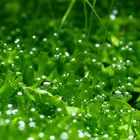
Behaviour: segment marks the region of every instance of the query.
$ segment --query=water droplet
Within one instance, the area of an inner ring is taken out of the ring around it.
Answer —
[[[133,15],[129,15],[128,17],[129,19],[133,19]]]
[[[127,86],[128,88],[132,88],[133,86],[133,84],[129,82],[128,81]]]
[[[121,91],[117,90],[116,89],[115,94],[121,95]]]
[[[126,65],[129,66],[133,63],[129,60],[126,60]]]
[[[71,61],[72,62],[76,61],[76,59],[74,58],[72,58]]]
[[[92,59],[92,62],[96,62],[96,59]]]
[[[44,81],[46,82],[42,82],[41,85],[48,86],[51,84],[49,81]]]
[[[56,32],[52,34],[56,37],[58,36],[58,33],[57,34]]]
[[[82,40],[80,39],[79,38],[78,43],[82,43]]]
[[[45,117],[42,113],[40,116],[40,119],[46,118]]]
[[[133,123],[137,123],[139,121],[135,120],[132,120]]]
[[[43,132],[41,132],[37,135],[41,138],[43,138],[45,136]]]
[[[29,127],[35,128],[36,127],[36,123],[32,121],[30,122],[29,123]]]
[[[107,48],[111,48],[111,44],[110,43],[106,43]]]
[[[129,136],[128,137],[129,140],[133,140],[134,136],[131,135]]]
[[[71,114],[73,117],[77,115],[76,114],[75,112],[71,112],[73,113]]]
[[[122,113],[125,111],[122,109],[118,110]]]
[[[78,121],[75,119],[73,119],[73,123],[76,123]]]
[[[3,118],[0,118],[0,126],[3,126],[5,123]]]
[[[82,117],[82,114],[80,113],[77,115],[80,117]]]
[[[22,96],[23,93],[20,91],[16,93],[18,94],[16,95]]]
[[[47,38],[43,38],[43,42],[47,42],[49,40]]]
[[[34,39],[36,39],[36,36],[34,35],[31,37]]]
[[[5,123],[8,124],[10,123],[10,119],[5,119]]]
[[[14,41],[16,44],[20,42],[20,39],[18,38]]]
[[[51,140],[55,140],[55,136],[52,135],[48,138]]]
[[[84,137],[84,133],[80,130],[78,130],[78,136],[79,138],[83,138]]]
[[[32,51],[31,50],[29,54],[31,54],[31,55],[35,53]]]
[[[100,47],[100,44],[95,44],[95,47],[98,48]]]
[[[87,51],[84,51],[84,54],[87,54]]]
[[[65,52],[65,56],[67,56],[67,57],[71,55],[67,52]]]
[[[15,46],[18,48],[20,48],[20,45],[18,44]]]
[[[113,9],[112,14],[117,15],[119,12],[117,9]]]
[[[7,106],[8,108],[12,108],[13,105],[12,104],[8,104]]]
[[[109,110],[105,110],[105,113],[109,113],[111,111]]]
[[[36,140],[32,137],[28,137],[27,140]]]
[[[130,93],[126,91],[124,94],[127,96],[131,94]]]
[[[17,56],[14,57],[17,59],[21,58],[17,55]]]
[[[94,115],[88,113],[86,116],[89,118],[90,118]]]
[[[60,135],[60,139],[63,140],[67,140],[69,136],[67,132],[64,132]]]
[[[19,124],[18,129],[21,131],[25,130],[26,125],[24,121],[19,121],[18,124]]]
[[[18,111],[18,109],[14,109],[13,111],[12,109],[12,114],[15,115]]]
[[[31,108],[31,112],[35,112],[37,110],[35,108]]]
[[[46,75],[42,75],[42,79],[46,79],[48,77]]]
[[[116,15],[115,14],[111,14],[110,17],[111,20],[115,20],[116,19]]]
[[[13,48],[8,48],[9,51],[13,50],[11,49]]]
[[[109,138],[109,135],[108,134],[104,134],[103,137],[105,138]]]
[[[40,81],[42,79],[39,77],[35,79],[38,81]]]
[[[8,115],[12,115],[12,110],[10,109],[6,111],[7,116]]]
[[[60,112],[62,111],[62,108],[57,108],[57,111]]]

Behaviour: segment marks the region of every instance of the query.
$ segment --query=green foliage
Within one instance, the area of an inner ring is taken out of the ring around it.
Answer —
[[[63,140],[72,139],[76,140],[81,139],[85,140],[100,139],[107,139],[111,140],[120,139],[140,139],[140,84],[139,71],[140,67],[139,62],[140,58],[139,39],[139,16],[137,3],[131,2],[108,0],[101,1],[89,0],[78,1],[74,0],[69,1],[63,0],[46,0],[24,1],[12,0],[14,1],[0,0],[0,6],[1,10],[0,15],[0,83],[0,139],[13,140],[17,138],[20,140],[52,140],[57,139]]]

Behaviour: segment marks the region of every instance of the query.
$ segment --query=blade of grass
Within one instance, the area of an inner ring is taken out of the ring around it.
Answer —
[[[88,40],[90,35],[92,24],[93,12],[93,10],[91,10],[90,19],[88,32],[87,38]],[[93,0],[93,5],[92,5],[94,9],[96,2],[96,0]]]
[[[87,0],[84,1],[90,6],[88,7],[90,7],[97,18],[101,23],[106,33],[106,35],[109,41],[112,43],[112,40],[111,39],[110,34],[107,29],[101,18],[98,14],[95,9],[95,6],[96,0],[94,0],[93,5]],[[93,8],[93,6],[94,6],[94,7]],[[105,43],[105,40],[104,41]]]
[[[93,12],[96,16],[99,21],[102,22],[102,20],[96,11],[92,4],[87,0],[85,0],[86,2],[93,11]],[[97,1],[95,0],[94,0],[95,2]]]
[[[87,35],[88,26],[88,23],[87,10],[86,4],[85,0],[83,1],[84,5],[84,9],[85,19],[85,31]]]
[[[61,27],[65,24],[64,23],[66,20],[68,16],[71,11],[74,4],[75,4],[76,0],[71,0],[71,2],[69,6],[62,19],[61,22],[60,28],[63,28]]]

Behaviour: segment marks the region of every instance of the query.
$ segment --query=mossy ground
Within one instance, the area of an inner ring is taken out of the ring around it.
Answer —
[[[106,0],[101,2],[96,0],[92,1],[84,0],[86,1],[46,0],[34,0],[24,1],[12,0],[14,1],[1,0],[0,5],[0,62],[0,139],[11,140],[59,140],[76,140],[80,139],[87,140],[102,140],[106,139],[111,140],[127,140],[140,139],[140,100],[139,96],[140,92],[140,67],[139,63],[140,57],[140,40],[139,32],[140,28],[139,9],[138,5],[139,1],[110,1]]]

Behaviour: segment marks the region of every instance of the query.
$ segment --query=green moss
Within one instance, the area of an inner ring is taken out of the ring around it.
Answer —
[[[17,138],[20,140],[43,140],[48,139],[52,140],[57,139],[63,140],[72,139],[76,140],[81,139],[85,140],[94,139],[139,139],[140,135],[140,110],[140,79],[139,64],[140,54],[139,47],[139,16],[137,3],[121,1],[121,2],[111,0],[110,2],[106,1],[102,2],[94,0],[77,1],[73,0],[69,2],[65,0],[50,0],[46,1],[38,0],[26,2],[22,0],[20,2],[16,0],[9,2],[5,0],[1,0],[0,5],[1,10],[0,15],[0,72],[0,139],[13,140]]]

